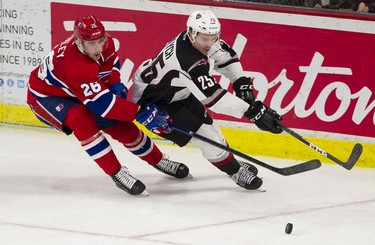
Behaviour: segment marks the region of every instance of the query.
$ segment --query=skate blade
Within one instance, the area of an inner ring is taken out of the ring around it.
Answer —
[[[266,192],[266,190],[264,186],[263,185],[257,189],[255,190],[261,192]],[[263,177],[258,176],[262,181],[263,181]]]
[[[193,177],[190,173],[184,178],[188,179],[186,178],[192,179]]]
[[[148,191],[144,190],[143,192],[137,195],[137,196],[148,197],[149,195]]]

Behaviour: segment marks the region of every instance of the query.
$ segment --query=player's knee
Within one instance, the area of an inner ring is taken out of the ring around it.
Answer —
[[[140,140],[139,139],[143,138],[143,132],[132,122],[127,122],[119,121],[119,122],[114,125],[114,126],[104,129],[104,132],[110,135],[111,135],[112,138],[121,142],[124,144],[132,144],[133,142],[137,142]]]
[[[228,157],[228,153],[222,149],[218,148],[217,147],[207,143],[195,138],[192,138],[190,143],[198,147],[202,150],[203,156],[207,159],[211,159],[215,161],[215,160],[222,159]],[[209,138],[214,141],[221,144],[226,145],[226,141],[224,137],[218,129],[213,125],[211,125],[203,124],[199,129],[197,132],[198,134],[203,136]]]
[[[99,128],[96,124],[95,119],[92,113],[88,108],[83,105],[77,105],[73,107],[68,111],[67,116],[64,121],[64,125],[72,130],[77,138],[80,140],[84,140],[92,136],[98,132]]]

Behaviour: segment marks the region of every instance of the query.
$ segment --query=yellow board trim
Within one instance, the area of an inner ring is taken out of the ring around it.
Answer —
[[[318,159],[325,163],[333,163],[332,161],[316,152],[298,140],[288,134],[275,135],[270,133],[258,131],[221,127],[221,129],[231,147],[232,148],[249,155],[291,159],[300,160],[305,160]],[[13,124],[42,127],[48,127],[37,119],[28,106],[24,106],[0,104],[0,122],[4,123]],[[316,145],[343,161],[346,161],[356,142],[310,137],[304,137]],[[363,146],[363,152],[355,167],[368,167],[375,168],[375,144],[361,143]],[[146,130],[143,126],[139,125],[146,134],[153,138],[161,139],[160,138]]]
[[[4,123],[15,124],[34,126],[47,127],[46,125],[39,121],[28,106],[13,105],[1,104],[0,102],[0,122]]]
[[[316,152],[308,146],[286,133],[275,135],[270,133],[228,128],[222,128],[222,131],[231,147],[237,150],[248,154],[253,155],[300,160],[305,160],[318,159],[325,163],[334,163],[329,159]],[[311,142],[343,161],[347,161],[352,150],[356,142],[308,137],[303,137]],[[361,156],[355,166],[366,167],[375,167],[375,157],[375,144],[361,143],[363,147],[363,151]]]

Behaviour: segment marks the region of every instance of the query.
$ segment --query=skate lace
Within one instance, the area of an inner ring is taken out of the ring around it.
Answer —
[[[245,168],[246,170],[248,168],[248,164],[247,163],[242,161],[238,161],[239,165]]]
[[[168,158],[164,156],[163,158],[156,166],[160,169],[167,172],[171,173],[176,174],[180,163],[172,161],[168,159]]]
[[[251,166],[250,164],[242,161],[238,161],[239,165],[245,169],[251,172],[252,171],[250,171],[252,167]]]
[[[256,167],[246,162],[240,161],[238,161],[239,165],[245,169],[249,172],[253,173],[251,174],[256,174],[258,172]]]
[[[235,181],[240,184],[244,185],[247,184],[249,185],[256,176],[242,167],[241,167],[238,173],[233,176]]]
[[[127,169],[123,168],[121,168],[121,169],[115,176],[116,180],[130,189],[131,189],[134,184],[137,180],[137,179],[130,175],[129,171]]]

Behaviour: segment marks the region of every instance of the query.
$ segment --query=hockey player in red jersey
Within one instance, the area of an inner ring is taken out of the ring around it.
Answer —
[[[139,109],[138,105],[126,100],[127,88],[121,83],[119,70],[120,64],[118,56],[115,50],[112,37],[106,33],[104,26],[94,15],[77,19],[74,24],[74,33],[64,41],[54,47],[52,51],[46,56],[41,65],[31,72],[29,82],[27,102],[39,120],[67,134],[73,133],[89,156],[101,167],[106,174],[110,175],[119,188],[133,195],[146,193],[144,184],[139,180],[131,175],[126,167],[121,165],[114,153],[109,143],[102,132],[107,134],[124,145],[128,150],[160,171],[178,178],[185,178],[190,171],[184,164],[169,160],[157,147],[133,122]]]
[[[235,51],[224,41],[220,39],[220,23],[213,11],[194,11],[187,20],[187,30],[181,33],[164,47],[155,58],[147,60],[138,68],[132,80],[133,84],[132,102],[142,105],[142,110],[138,112],[137,120],[153,131],[157,127],[163,127],[165,132],[159,133],[159,135],[174,142],[182,147],[189,142],[201,149],[205,158],[220,170],[228,174],[238,185],[247,189],[258,189],[264,183],[258,176],[256,167],[242,161],[237,161],[233,155],[209,144],[175,130],[171,131],[170,122],[223,144],[227,145],[226,140],[212,119],[207,113],[206,107],[217,113],[233,116],[237,118],[245,117],[254,122],[262,130],[278,133],[282,132],[278,123],[283,118],[260,101],[255,100],[251,78],[244,76],[241,64]],[[232,82],[236,95],[230,93],[219,85],[210,73],[211,68],[224,75]],[[160,122],[146,120],[152,113]],[[148,103],[156,104],[158,108],[148,105]]]

